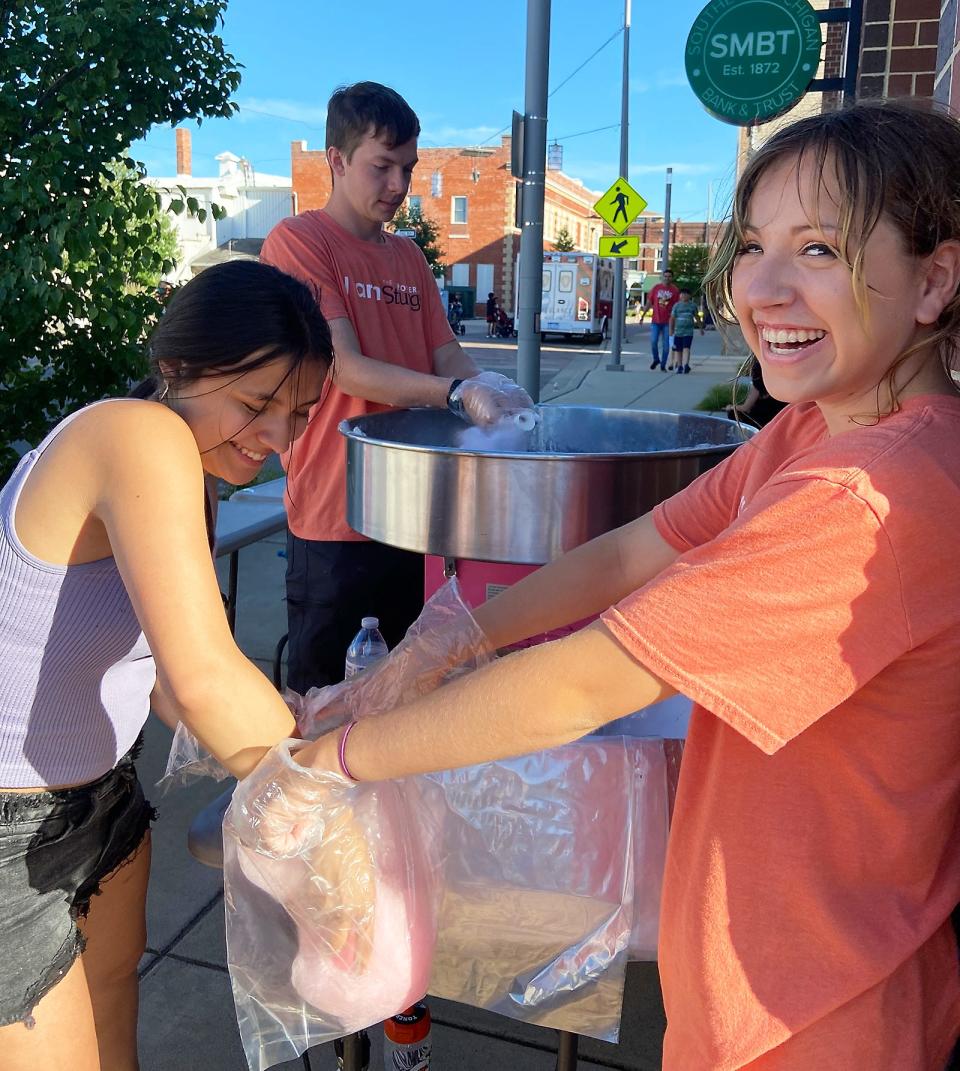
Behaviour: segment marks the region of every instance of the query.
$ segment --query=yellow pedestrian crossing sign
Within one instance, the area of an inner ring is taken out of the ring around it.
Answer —
[[[625,178],[621,177],[616,181],[611,186],[595,204],[594,209],[607,224],[618,234],[623,234],[647,205],[647,201],[629,185]]]
[[[599,257],[640,257],[640,235],[625,235],[620,237],[610,236],[604,236],[599,238]]]

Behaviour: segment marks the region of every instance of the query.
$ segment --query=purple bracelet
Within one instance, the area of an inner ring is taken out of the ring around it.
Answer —
[[[338,749],[338,758],[340,769],[344,776],[351,782],[357,782],[358,780],[350,771],[347,765],[345,757],[345,748],[348,737],[350,733],[357,724],[357,720],[351,720],[345,727],[340,737]]]

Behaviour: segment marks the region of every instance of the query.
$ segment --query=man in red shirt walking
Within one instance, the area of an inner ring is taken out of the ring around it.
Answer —
[[[651,333],[651,350],[653,358],[650,368],[655,369],[658,365],[665,371],[670,348],[669,337],[669,324],[671,311],[681,295],[678,289],[674,284],[672,272],[667,268],[662,274],[662,280],[652,288],[649,295],[652,312]],[[660,354],[662,338],[662,357]]]

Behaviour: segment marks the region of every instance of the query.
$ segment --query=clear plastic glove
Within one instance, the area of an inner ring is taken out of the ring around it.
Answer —
[[[337,828],[345,808],[350,809],[354,794],[350,782],[338,772],[313,770],[298,764],[293,758],[294,752],[305,746],[303,742],[290,740],[279,744],[236,788],[232,805],[236,814],[243,817],[241,843],[258,853],[277,859],[285,859],[309,850],[329,839],[329,834]]]
[[[495,652],[461,597],[457,580],[451,579],[432,596],[401,642],[387,657],[365,672],[340,684],[321,689],[311,689],[302,697],[288,690],[286,697],[303,739],[312,740],[350,720],[380,714],[434,691],[440,685],[493,659]]]
[[[499,373],[484,371],[473,377],[465,380],[452,391],[449,400],[449,409],[469,423],[484,427],[496,424],[505,417],[524,410],[532,409],[534,404],[528,393],[511,379]]]
[[[367,830],[360,817],[363,810],[363,793],[338,773],[308,769],[296,763],[292,753],[303,745],[298,741],[287,741],[279,745],[237,786],[226,823],[239,840],[241,868],[249,878],[286,903],[302,898],[314,915],[323,914],[323,942],[334,955],[342,955],[352,936],[362,938],[351,950],[351,961],[364,960],[372,938],[370,927],[373,913],[375,865]]]

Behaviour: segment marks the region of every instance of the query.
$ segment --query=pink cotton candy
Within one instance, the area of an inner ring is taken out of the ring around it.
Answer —
[[[376,856],[364,902],[343,904],[334,889],[325,891],[305,856],[277,859],[238,845],[236,854],[245,877],[280,903],[297,926],[298,950],[291,969],[292,985],[305,1002],[342,1026],[343,1033],[360,1029],[409,1007],[427,992],[435,937],[435,922],[431,899],[422,887],[422,882],[399,864],[402,853],[386,846],[382,837],[375,845]]]

